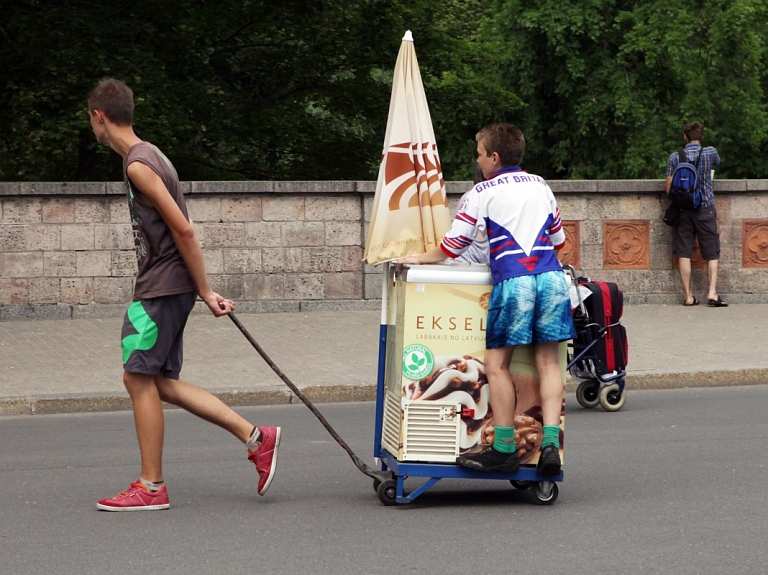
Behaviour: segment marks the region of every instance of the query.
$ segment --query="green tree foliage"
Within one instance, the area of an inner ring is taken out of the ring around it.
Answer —
[[[548,177],[583,178],[653,178],[662,176],[668,155],[682,144],[682,128],[686,122],[697,118],[707,126],[706,142],[717,146],[724,160],[721,172],[726,177],[764,177],[768,172],[768,143],[765,89],[768,53],[761,39],[767,37],[768,9],[763,0],[714,0],[704,3],[687,0],[496,0],[496,31],[504,39],[505,55],[500,81],[528,104],[518,120],[528,134],[529,150],[527,161]]]
[[[473,111],[481,100],[457,98],[451,91],[452,67],[463,65],[466,40],[432,24],[441,17],[428,1],[264,0],[139,0],[111,5],[93,1],[26,0],[0,15],[0,122],[6,133],[0,145],[0,179],[11,180],[120,179],[120,159],[94,142],[86,116],[85,96],[100,77],[122,78],[134,91],[136,102],[135,127],[140,137],[157,143],[173,159],[183,179],[375,179],[385,131],[394,65],[404,31],[412,29],[425,65],[423,70],[453,115],[471,120],[482,114],[461,112],[468,107]],[[443,119],[441,136],[451,140],[451,129]],[[437,103],[434,116],[445,118]],[[457,17],[474,18],[472,13],[458,13]],[[460,164],[465,167],[470,158],[462,157]]]
[[[99,78],[118,77],[135,89],[137,134],[160,145],[176,164],[182,179],[375,179],[385,130],[394,64],[404,31],[412,29],[446,179],[470,179],[473,170],[474,134],[486,122],[506,120],[524,127],[529,145],[524,166],[550,178],[660,178],[669,153],[680,146],[683,123],[696,117],[708,126],[707,141],[717,146],[724,160],[720,174],[731,177],[768,177],[768,113],[766,109],[768,8],[764,0],[549,0],[442,0],[281,0],[135,0],[114,4],[85,0],[9,0],[0,17],[0,180],[120,180],[120,158],[95,142],[86,116],[85,96]]]

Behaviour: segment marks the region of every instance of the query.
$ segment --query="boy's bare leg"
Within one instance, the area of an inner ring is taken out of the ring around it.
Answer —
[[[515,346],[506,347],[486,350],[484,360],[490,387],[490,403],[492,407],[495,427],[514,427],[514,412],[516,405],[516,397],[514,383],[509,369]]]
[[[559,426],[563,399],[564,386],[559,359],[559,342],[545,342],[534,345],[535,364],[540,377],[540,392],[542,404],[542,416],[544,425],[550,425]]]
[[[170,379],[158,375],[153,378],[160,397],[163,401],[182,408],[189,412],[230,432],[242,442],[246,443],[251,436],[254,426],[238,414],[210,392],[181,380]]]
[[[152,482],[163,482],[162,463],[162,456],[164,436],[164,418],[160,395],[154,383],[154,376],[124,372],[123,381],[132,401],[134,417],[141,458],[141,479]]]

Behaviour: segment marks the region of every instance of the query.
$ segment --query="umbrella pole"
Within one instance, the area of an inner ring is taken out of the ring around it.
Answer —
[[[387,261],[384,265],[382,283],[382,287],[381,304],[382,310],[380,322],[379,343],[378,366],[376,398],[375,426],[374,431],[374,447],[373,454],[377,461],[381,454],[381,442],[383,422],[383,417],[386,383],[385,384],[386,364],[386,351],[388,324],[388,289],[391,267],[394,263]]]

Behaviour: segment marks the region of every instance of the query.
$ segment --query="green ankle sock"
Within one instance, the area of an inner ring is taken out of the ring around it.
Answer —
[[[553,445],[559,449],[560,447],[559,437],[560,431],[560,427],[555,425],[543,425],[543,437],[541,445],[542,449],[543,448],[549,445]]]
[[[495,427],[495,438],[493,448],[497,451],[504,453],[514,453],[516,450],[516,446],[514,442],[514,437],[515,431],[514,427]]]

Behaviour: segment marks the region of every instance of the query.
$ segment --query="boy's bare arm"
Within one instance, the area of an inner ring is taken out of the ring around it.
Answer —
[[[195,284],[201,298],[216,316],[222,316],[235,308],[233,302],[212,291],[206,273],[202,251],[196,235],[194,227],[184,215],[157,173],[148,166],[140,162],[132,162],[127,169],[128,176],[141,195],[141,200],[157,209],[171,232],[175,242]]]

